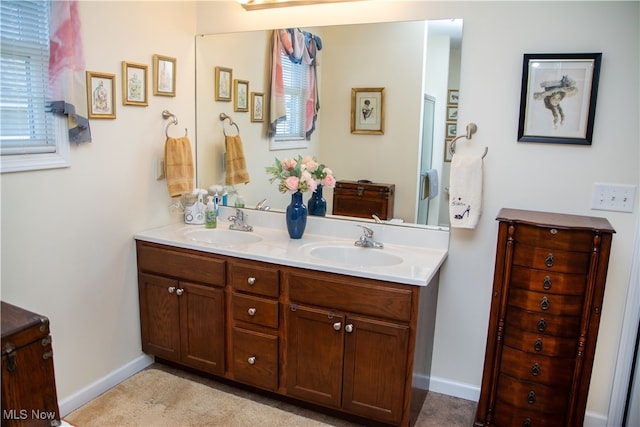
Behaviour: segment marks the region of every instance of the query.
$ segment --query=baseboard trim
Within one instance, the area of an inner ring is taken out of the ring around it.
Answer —
[[[126,364],[75,393],[59,402],[59,408],[61,417],[65,416],[77,409],[128,378],[138,372],[150,365],[154,362],[153,357],[146,355],[142,355]]]

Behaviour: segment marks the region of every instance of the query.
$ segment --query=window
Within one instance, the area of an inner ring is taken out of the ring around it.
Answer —
[[[285,97],[286,120],[279,121],[276,127],[276,132],[271,143],[271,149],[303,148],[308,146],[305,136],[305,127],[307,88],[309,66],[306,65],[293,63],[285,54],[281,53],[282,61],[283,80]]]
[[[49,108],[48,86],[49,78],[49,20],[50,2],[42,1],[12,1],[2,0],[0,4],[0,141],[1,172],[8,172],[65,167],[69,166],[69,146],[66,117],[54,115]]]

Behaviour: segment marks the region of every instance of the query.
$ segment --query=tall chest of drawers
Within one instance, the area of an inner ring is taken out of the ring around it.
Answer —
[[[600,318],[613,229],[606,219],[581,216],[508,209],[502,209],[498,215],[499,225],[493,288],[481,393],[474,426],[537,426],[580,427],[583,423]]]

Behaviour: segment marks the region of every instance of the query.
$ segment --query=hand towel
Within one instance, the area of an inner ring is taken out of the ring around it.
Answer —
[[[190,140],[186,137],[173,138],[169,137],[165,143],[165,173],[169,194],[172,197],[192,192],[194,187],[194,167]]]
[[[473,229],[477,226],[481,212],[482,207],[483,163],[482,154],[472,154],[456,153],[452,158],[450,173],[450,198],[449,202],[450,222],[450,227]]]
[[[232,136],[225,136],[225,143],[226,152],[225,161],[225,185],[233,185],[243,183],[248,183],[250,179],[248,172],[246,168],[246,164],[241,137],[237,134]]]
[[[422,199],[428,198],[430,200],[434,198],[438,195],[439,188],[438,179],[438,173],[436,169],[429,169],[424,173],[423,178],[423,192]]]

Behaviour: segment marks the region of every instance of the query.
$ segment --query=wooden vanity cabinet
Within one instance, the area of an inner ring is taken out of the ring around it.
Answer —
[[[606,219],[571,215],[504,209],[498,214],[499,226],[495,271],[482,385],[474,426],[538,426],[581,427],[583,423],[601,312],[613,229]]]

